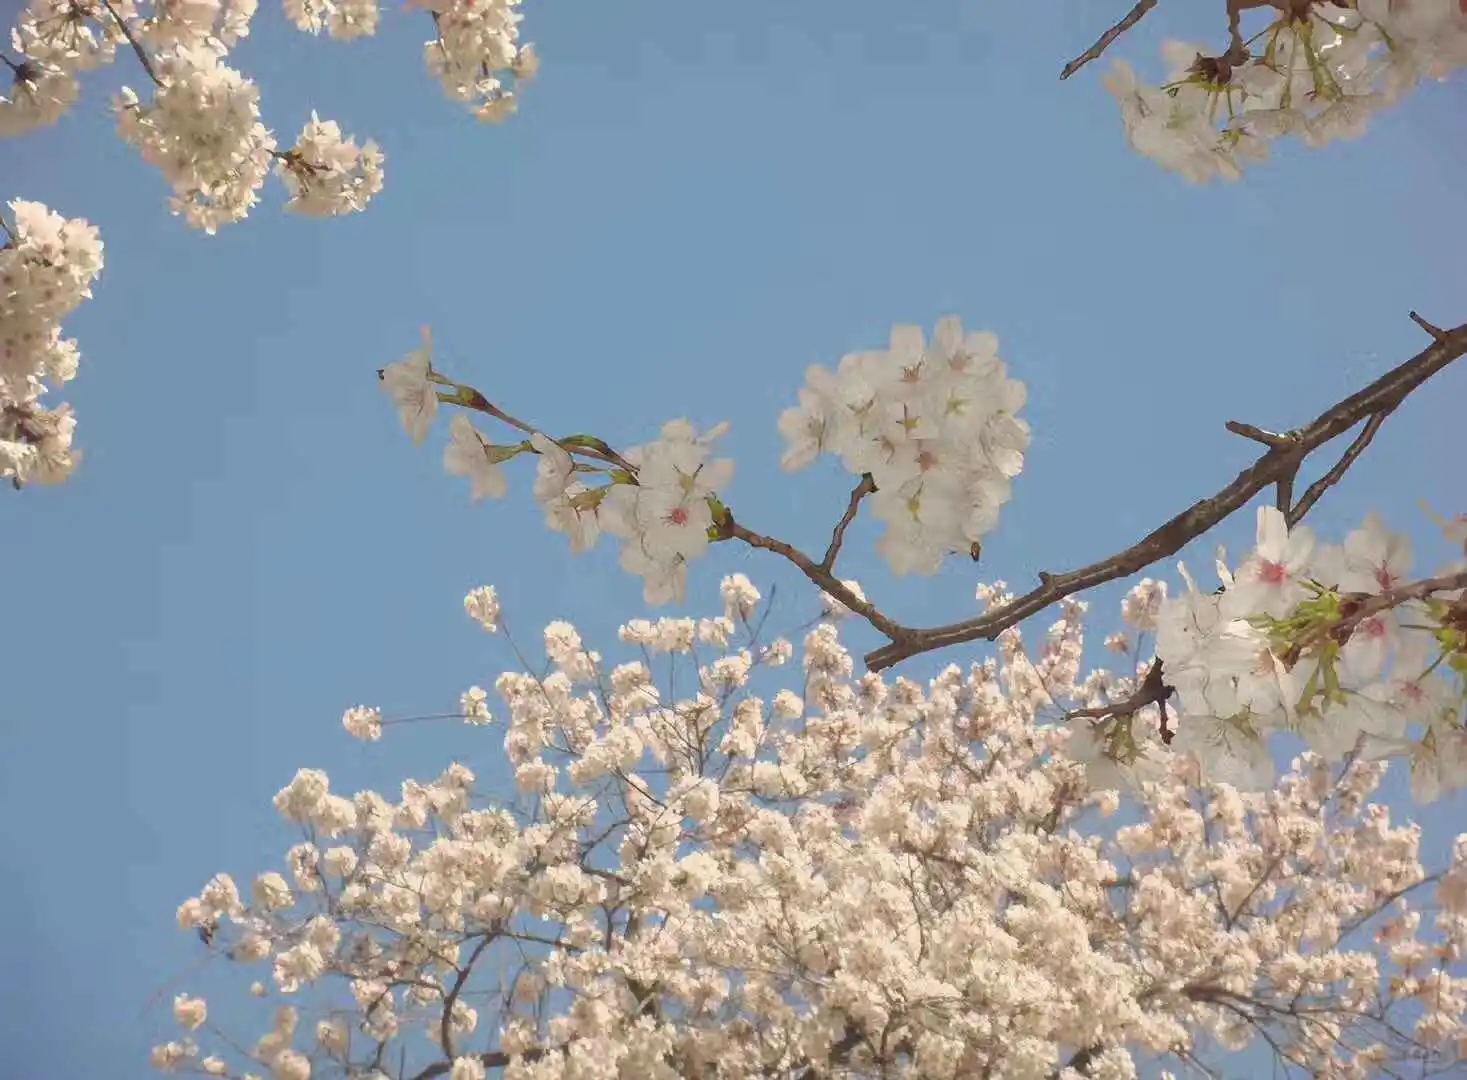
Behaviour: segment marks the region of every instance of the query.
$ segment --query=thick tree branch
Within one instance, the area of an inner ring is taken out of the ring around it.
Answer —
[[[1103,33],[1091,47],[1077,57],[1066,64],[1060,75],[1061,81],[1066,80],[1087,64],[1099,58],[1102,54],[1117,38],[1137,24],[1156,4],[1158,0],[1139,0],[1132,9],[1116,23]]]
[[[1040,571],[1038,588],[978,618],[923,630],[897,627],[898,635],[872,622],[894,640],[864,657],[868,670],[879,671],[922,653],[982,638],[988,640],[1067,596],[1131,575],[1176,552],[1249,503],[1260,492],[1286,478],[1292,480],[1307,456],[1363,421],[1389,414],[1413,391],[1467,351],[1467,324],[1448,331],[1437,331],[1431,346],[1323,413],[1304,427],[1278,437],[1250,428],[1270,448],[1221,491],[1190,506],[1125,551],[1061,575]],[[1340,464],[1316,484],[1319,493],[1305,496],[1309,507],[1342,475],[1354,459],[1348,450]],[[1250,426],[1233,423],[1230,428],[1241,433]],[[1289,514],[1294,522],[1298,521],[1291,506]]]

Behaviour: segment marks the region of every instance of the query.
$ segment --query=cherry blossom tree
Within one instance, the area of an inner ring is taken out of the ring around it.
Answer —
[[[610,538],[652,605],[685,600],[688,565],[724,544],[743,544],[790,562],[815,586],[824,610],[801,642],[764,638],[759,593],[741,576],[724,579],[721,617],[628,622],[621,637],[643,657],[609,666],[564,622],[546,628],[547,670],[505,672],[496,685],[519,798],[496,801],[460,763],[388,800],[375,792],[333,795],[325,772],[302,768],[275,805],[303,834],[279,871],[256,874],[247,896],[223,873],[178,909],[178,922],[279,1006],[258,1040],[238,1042],[187,992],[173,1001],[182,1036],[154,1050],[158,1068],[233,1077],[516,1078],[906,1076],[1124,1080],[1143,1066],[1206,1071],[1221,1055],[1260,1043],[1285,1067],[1321,1077],[1429,1075],[1467,1067],[1467,836],[1442,869],[1421,865],[1417,827],[1395,825],[1370,796],[1392,759],[1405,759],[1419,800],[1466,782],[1467,559],[1420,575],[1405,540],[1374,515],[1337,543],[1319,540],[1305,520],[1403,400],[1467,350],[1467,325],[1445,330],[1411,313],[1432,344],[1381,378],[1288,433],[1228,424],[1263,449],[1255,463],[1124,551],[1012,595],[1001,581],[979,587],[984,614],[940,627],[902,626],[835,569],[848,528],[864,505],[884,528],[876,548],[896,575],[933,573],[952,557],[978,561],[1024,466],[1024,393],[988,332],[896,326],[888,344],[811,370],[778,424],[791,471],[832,454],[855,479],[824,554],[813,556],[742,521],[725,499],[734,465],[714,451],[722,431],[669,420],[646,445],[618,449],[594,434],[551,435],[435,367],[432,340],[379,374],[415,443],[426,440],[440,406],[454,407],[443,462],[480,499],[508,496],[514,458],[534,458],[533,496],[575,553]],[[383,151],[313,114],[285,149],[264,122],[258,87],[229,61],[255,15],[254,0],[32,0],[11,35],[0,136],[55,122],[80,96],[80,75],[127,54],[141,73],[111,104],[120,136],[165,177],[174,214],[207,233],[246,218],[273,171],[297,213],[328,217],[362,210],[383,185]],[[1363,132],[1372,113],[1467,62],[1467,4],[1460,0],[1224,0],[1218,50],[1167,42],[1167,82],[1149,87],[1122,61],[1105,78],[1132,148],[1190,180],[1235,179],[1280,136],[1319,146]],[[16,485],[63,480],[77,465],[71,409],[40,400],[76,374],[78,351],[60,327],[102,270],[102,245],[93,226],[16,199],[0,257],[0,472]],[[519,38],[518,0],[428,0],[425,63],[449,96],[490,122],[506,119],[539,60]],[[1121,634],[1107,640],[1127,669],[1081,674],[1083,590],[1142,573],[1271,490],[1250,552],[1234,566],[1219,552],[1217,589],[1140,580],[1121,613],[1154,652]],[[376,0],[285,0],[285,16],[303,31],[348,40],[377,30]],[[997,642],[1000,658],[919,682],[881,672],[915,656],[982,639]],[[885,637],[858,676],[836,628],[857,618]],[[1061,75],[1094,61],[1156,4],[1141,0]],[[1295,496],[1302,465],[1348,432],[1355,437],[1328,471]],[[342,717],[350,734],[375,742],[391,720],[364,706]],[[1025,653],[1019,624],[1059,605],[1038,657]],[[1273,747],[1283,732],[1303,737],[1310,750],[1276,779]],[[498,632],[498,600],[487,586],[466,598],[468,614]],[[459,715],[475,727],[493,723],[486,691],[465,691]],[[1439,521],[1455,548],[1467,545],[1462,517]],[[695,690],[676,694],[673,673],[691,665]],[[1134,822],[1105,827],[1124,797]]]
[[[1067,600],[1038,661],[1028,658],[1017,626],[999,635],[1000,660],[949,667],[928,684],[856,672],[835,623],[850,614],[836,601],[805,635],[798,665],[789,640],[764,637],[759,592],[737,575],[724,580],[721,616],[630,621],[620,639],[643,658],[612,664],[563,622],[545,628],[546,669],[504,672],[496,683],[502,718],[477,686],[462,694],[461,718],[476,728],[499,723],[519,796],[496,800],[457,762],[429,782],[405,781],[398,801],[372,791],[335,794],[324,771],[303,768],[274,802],[302,839],[244,890],[222,873],[178,909],[177,921],[277,1007],[257,1039],[224,1032],[206,1000],[182,992],[173,1001],[181,1034],[153,1051],[160,1070],[233,1077],[552,1078],[1137,1077],[1139,1067],[1197,1073],[1256,1043],[1299,1076],[1352,1077],[1456,1074],[1467,1050],[1467,835],[1444,868],[1428,873],[1419,860],[1420,831],[1369,801],[1385,767],[1354,750],[1333,765],[1311,752],[1265,794],[1205,779],[1189,756],[1174,752],[1134,789],[1134,819],[1102,836],[1096,824],[1121,802],[1068,747],[1084,735],[1053,710],[1144,679],[1099,671],[1079,680],[1084,603]],[[374,743],[394,721],[360,706],[342,717],[351,734]],[[466,598],[468,612],[491,632],[505,631],[492,588]],[[1159,590],[1143,582],[1124,605],[1136,627],[1157,617]]]
[[[270,1025],[251,1043],[211,1023],[205,999],[180,992],[173,1013],[186,1033],[154,1048],[158,1069],[229,1077],[514,1078],[710,1077],[1130,1078],[1142,1069],[1210,1075],[1232,1054],[1259,1045],[1287,1072],[1327,1078],[1454,1074],[1467,1065],[1467,834],[1446,866],[1430,871],[1419,860],[1420,831],[1369,800],[1392,758],[1405,756],[1420,800],[1467,780],[1462,717],[1467,559],[1414,579],[1409,543],[1373,515],[1338,544],[1320,543],[1301,519],[1341,477],[1404,398],[1467,349],[1466,330],[1444,331],[1416,316],[1433,345],[1293,433],[1230,425],[1266,453],[1230,485],[1097,569],[1042,577],[1039,593],[1015,598],[1001,581],[978,588],[982,619],[933,631],[902,628],[835,570],[847,530],[864,503],[886,527],[877,547],[896,573],[930,572],[953,554],[976,560],[1021,469],[1029,432],[995,337],[944,318],[932,335],[899,325],[887,348],[845,356],[834,373],[816,366],[780,423],[791,470],[830,452],[859,478],[819,560],[741,523],[722,497],[733,472],[710,432],[670,420],[651,444],[618,450],[595,435],[551,436],[435,368],[432,339],[380,375],[413,442],[425,441],[442,406],[455,407],[442,460],[476,498],[507,496],[513,459],[534,458],[533,496],[575,553],[611,536],[651,605],[684,599],[688,564],[721,543],[743,543],[789,560],[820,590],[823,611],[802,640],[765,639],[759,592],[741,575],[724,579],[722,616],[630,621],[620,635],[643,659],[609,664],[565,622],[545,628],[546,669],[505,672],[496,682],[517,798],[495,798],[458,762],[430,782],[406,780],[396,803],[372,791],[333,795],[326,772],[302,768],[274,804],[303,833],[278,870],[256,875],[247,900],[229,874],[216,875],[176,916],[213,954],[249,969],[252,994],[278,1002]],[[1106,640],[1131,670],[1081,672],[1085,586],[1129,575],[1171,553],[1272,486],[1275,502],[1259,509],[1256,548],[1231,570],[1220,553],[1216,592],[1138,581],[1121,607],[1133,632]],[[911,655],[992,636],[1000,656],[920,682],[879,672]],[[836,624],[859,618],[890,638],[858,676]],[[1296,499],[1293,484],[1308,454],[1358,427],[1339,462]],[[1058,602],[1061,611],[1036,659],[1025,651],[1019,623]],[[491,633],[503,629],[496,593],[486,586],[465,598],[466,612]],[[375,743],[393,721],[362,705],[341,718],[351,735]],[[1281,732],[1301,734],[1311,749],[1276,779],[1271,742]],[[475,728],[494,723],[487,692],[470,686],[456,714]],[[1467,546],[1467,518],[1439,522],[1455,547]],[[467,415],[484,415],[511,436],[498,443]],[[1124,797],[1133,821],[1107,828]]]

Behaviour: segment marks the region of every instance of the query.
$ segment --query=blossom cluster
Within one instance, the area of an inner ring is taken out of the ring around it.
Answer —
[[[1313,147],[1362,135],[1374,113],[1401,100],[1424,78],[1443,79],[1467,63],[1467,8],[1457,0],[1343,0],[1339,2],[1283,3],[1271,24],[1246,45],[1240,40],[1221,57],[1210,57],[1202,47],[1169,40],[1162,49],[1170,73],[1163,86],[1144,85],[1127,62],[1117,60],[1104,82],[1120,106],[1127,139],[1135,150],[1194,182],[1238,178],[1247,164],[1265,159],[1272,139],[1296,135]]]
[[[282,149],[261,118],[258,85],[228,63],[234,45],[248,35],[257,0],[29,0],[10,36],[15,58],[0,55],[11,73],[10,86],[0,93],[0,136],[17,135],[57,120],[78,99],[80,73],[113,62],[121,45],[138,59],[151,85],[152,97],[126,86],[113,102],[119,135],[162,172],[173,191],[171,207],[191,225],[209,232],[247,216],[272,168],[289,188],[289,209],[319,217],[361,211],[382,186],[384,155],[371,140],[359,145],[334,123],[313,116],[293,145]],[[482,119],[498,120],[515,111],[515,87],[533,77],[539,63],[532,46],[518,42],[519,0],[433,0],[428,4],[436,36],[425,46],[427,65],[452,99],[468,102]],[[377,0],[284,0],[285,15],[302,30],[347,40],[375,33],[379,19]]]
[[[809,369],[799,405],[780,416],[779,427],[789,444],[782,463],[791,470],[805,466],[823,451],[839,455],[849,470],[872,484],[871,511],[886,527],[876,546],[896,572],[936,572],[946,554],[968,551],[997,524],[1000,508],[1011,496],[1011,479],[1020,472],[1030,436],[1028,424],[1016,415],[1026,398],[1024,385],[1008,376],[992,333],[965,334],[957,317],[941,319],[929,345],[919,326],[896,325],[888,350],[847,355],[835,375],[817,366]],[[460,413],[453,417],[444,462],[448,472],[469,478],[472,498],[501,497],[509,490],[502,464],[523,452],[539,455],[534,494],[551,529],[569,535],[573,552],[587,551],[603,531],[623,541],[622,566],[643,578],[645,600],[657,604],[683,600],[688,562],[704,552],[721,525],[722,495],[733,476],[732,461],[712,458],[713,443],[727,428],[726,423],[700,434],[685,420],[670,421],[652,443],[617,454],[595,440],[577,437],[557,441],[502,414],[478,394],[433,370],[431,336],[425,328],[423,346],[381,371],[381,380],[415,443],[424,440],[441,401],[484,411],[530,433],[527,441],[496,445]]]
[[[1467,559],[1446,566],[1438,579],[1409,583],[1410,545],[1373,515],[1340,545],[1316,545],[1309,526],[1290,528],[1279,509],[1259,509],[1256,547],[1235,574],[1219,559],[1220,590],[1204,595],[1181,565],[1188,592],[1169,599],[1164,584],[1146,579],[1128,596],[1122,615],[1134,628],[1156,634],[1157,693],[1124,709],[1111,706],[1142,690],[1147,663],[1132,676],[1106,677],[1085,687],[1077,748],[1097,773],[1130,787],[1169,768],[1164,743],[1195,757],[1209,777],[1252,787],[1272,782],[1274,735],[1297,733],[1327,762],[1336,763],[1366,740],[1370,756],[1408,757],[1416,797],[1428,803],[1443,789],[1467,785],[1467,731],[1462,714],[1467,668]],[[895,571],[936,570],[944,556],[973,544],[994,525],[1030,435],[1016,411],[1024,401],[1024,385],[1008,378],[991,334],[964,334],[957,318],[945,318],[928,344],[916,326],[896,326],[889,351],[847,355],[836,373],[812,366],[798,406],[783,412],[784,466],[795,470],[830,452],[861,478],[840,535],[864,493],[888,528],[877,545]],[[588,550],[604,532],[623,540],[622,566],[642,576],[647,603],[681,602],[689,563],[714,540],[735,536],[771,547],[769,539],[735,531],[721,496],[732,477],[732,463],[710,456],[723,425],[701,435],[684,419],[666,424],[658,441],[620,454],[587,435],[554,440],[432,369],[431,337],[425,329],[423,346],[380,374],[414,441],[424,440],[441,402],[478,410],[530,435],[506,446],[491,442],[460,412],[452,420],[444,467],[470,480],[472,498],[501,497],[509,490],[502,464],[525,452],[539,456],[534,492],[550,528],[569,535],[573,552]],[[1050,700],[1056,672],[1073,681],[1080,659],[1078,625],[1086,605],[1068,598],[1032,680],[1013,690],[1038,704]],[[823,603],[831,618],[849,612],[852,603],[880,627],[859,586],[825,575]],[[979,587],[978,598],[992,609],[1013,599],[1000,583]],[[1467,546],[1467,528],[1461,519],[1443,525],[1452,544]],[[1129,651],[1123,635],[1107,642],[1115,651]],[[1011,655],[1013,670],[1026,670],[1027,660]]]
[[[1218,561],[1219,590],[1201,591],[1183,565],[1186,592],[1169,597],[1163,583],[1143,580],[1128,599],[1124,616],[1136,629],[1153,632],[1172,711],[1172,751],[1191,753],[1210,777],[1254,788],[1272,785],[1274,771],[1270,743],[1282,732],[1297,734],[1326,762],[1337,762],[1358,749],[1370,758],[1405,757],[1415,798],[1430,803],[1445,789],[1467,785],[1467,733],[1463,716],[1467,639],[1461,623],[1467,559],[1454,561],[1424,583],[1441,582],[1443,587],[1424,590],[1411,581],[1412,552],[1409,538],[1392,532],[1373,513],[1340,544],[1319,543],[1308,526],[1289,527],[1280,511],[1260,508],[1255,547],[1234,573]],[[1090,733],[1096,757],[1107,754],[1140,778],[1165,768],[1155,704],[1133,715],[1108,719]],[[1135,681],[1090,688],[1090,703],[1123,700],[1138,687]],[[1467,518],[1443,523],[1448,539],[1460,548],[1467,540]]]
[[[661,604],[683,600],[688,562],[707,551],[719,497],[733,477],[733,462],[711,457],[714,443],[729,427],[723,423],[701,434],[682,418],[664,424],[657,440],[614,455],[598,449],[599,467],[576,461],[567,448],[586,445],[573,439],[557,440],[532,430],[529,439],[513,445],[497,445],[485,437],[462,412],[452,419],[444,461],[447,472],[469,478],[472,498],[500,498],[509,490],[502,464],[522,452],[539,455],[533,493],[551,530],[567,534],[574,552],[590,550],[603,532],[622,541],[621,565],[643,578],[646,603]],[[442,397],[463,404],[465,390],[432,370],[432,337],[425,327],[423,346],[381,371],[382,386],[398,406],[405,427],[416,443],[425,439]],[[455,387],[453,394],[437,389],[441,386]]]
[[[833,622],[806,634],[799,665],[770,666],[791,653],[741,636],[761,598],[746,578],[725,579],[721,617],[629,622],[620,637],[646,659],[610,664],[563,622],[545,628],[546,672],[501,674],[505,754],[522,798],[487,800],[471,770],[455,762],[430,782],[404,781],[398,800],[369,790],[341,796],[323,771],[303,768],[275,798],[275,808],[304,838],[245,887],[221,873],[177,909],[178,924],[237,966],[254,994],[277,1003],[273,1021],[256,1040],[218,1031],[209,1002],[184,992],[173,1001],[180,1035],[153,1050],[157,1068],[232,1077],[433,1076],[480,1080],[493,1068],[510,1080],[755,1079],[810,1071],[830,1076],[1135,1078],[1142,1059],[1195,1065],[1211,1054],[1265,1042],[1283,1062],[1329,1080],[1461,1067],[1467,1043],[1467,835],[1439,874],[1421,865],[1418,831],[1369,801],[1383,767],[1355,756],[1336,769],[1308,755],[1269,793],[1198,782],[1185,756],[1140,789],[1134,822],[1104,833],[1096,823],[1117,808],[1117,793],[1089,789],[1083,767],[1065,753],[1071,731],[1039,721],[1036,684],[1062,696],[1083,693],[1071,655],[1079,606],[1037,664],[1026,662],[1012,630],[1002,660],[950,667],[927,683],[854,674]],[[490,629],[501,621],[493,590],[477,589],[465,606]],[[343,719],[365,739],[381,734],[360,707]],[[669,661],[666,687],[653,678],[652,659]]]
[[[16,200],[9,203],[13,219],[9,226],[0,220],[0,333],[0,475],[18,487],[27,482],[57,483],[71,474],[82,455],[71,447],[76,421],[68,404],[49,407],[40,402],[50,388],[70,380],[77,374],[79,356],[75,340],[62,337],[60,321],[86,298],[103,265],[102,244],[97,229],[81,219],[66,219],[37,202]]]
[[[538,70],[539,61],[532,45],[518,44],[519,0],[422,0],[422,5],[432,12],[437,37],[424,44],[424,61],[430,73],[439,80],[447,97],[468,105],[479,120],[497,123],[517,111],[517,99],[514,88],[531,81]],[[505,75],[513,75],[513,87],[505,85]]]
[[[834,374],[819,365],[808,368],[797,406],[783,412],[778,426],[788,445],[781,464],[788,470],[802,469],[823,453],[835,454],[854,476],[870,475],[875,489],[870,501],[873,514],[886,525],[876,547],[896,573],[936,573],[946,554],[966,553],[996,526],[1001,508],[1011,497],[1011,480],[1020,473],[1030,437],[1028,425],[1016,415],[1027,397],[1024,384],[1008,376],[993,333],[965,333],[958,317],[940,319],[929,344],[919,326],[894,326],[888,350],[847,354]]]

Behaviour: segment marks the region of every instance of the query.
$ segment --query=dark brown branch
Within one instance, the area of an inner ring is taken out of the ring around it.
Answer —
[[[1089,1076],[1089,1067],[1092,1062],[1101,1052],[1101,1046],[1090,1046],[1075,1053],[1065,1067],[1076,1071],[1085,1076]]]
[[[1156,4],[1158,0],[1137,0],[1136,4],[1124,17],[1103,33],[1091,47],[1067,64],[1061,72],[1060,80],[1066,80],[1087,64],[1099,58],[1102,54],[1117,38],[1137,24]]]
[[[781,556],[801,570],[807,578],[894,641],[902,640],[911,632],[884,615],[868,602],[859,598],[827,569],[788,543],[753,531],[737,523],[730,512],[725,510],[724,517],[716,526],[724,538],[736,538],[750,545]]]
[[[826,571],[832,571],[847,529],[855,517],[860,503],[865,496],[876,491],[876,486],[870,473],[863,475],[858,485],[852,490],[847,509],[833,531],[833,535],[824,557],[819,565]]]
[[[1228,421],[1225,426],[1229,431],[1282,452],[1292,450],[1298,457],[1298,450],[1290,435],[1273,433],[1239,421]],[[1300,455],[1293,469],[1286,472],[1276,481],[1276,491],[1275,504],[1277,509],[1287,516],[1291,511],[1293,488],[1298,466],[1303,461]]]
[[[1435,335],[1431,346],[1326,411],[1304,427],[1287,434],[1287,442],[1272,447],[1217,494],[1197,502],[1124,551],[1079,569],[1059,574],[1039,572],[1040,586],[983,616],[940,627],[921,629],[896,627],[900,636],[872,622],[894,640],[866,655],[867,669],[877,672],[916,655],[981,638],[989,640],[1063,598],[1134,574],[1179,550],[1246,505],[1263,490],[1287,476],[1292,478],[1305,457],[1368,418],[1389,412],[1427,380],[1467,352],[1467,324]]]
[[[1131,716],[1147,706],[1155,703],[1160,709],[1160,731],[1163,742],[1170,745],[1174,732],[1169,728],[1166,702],[1174,692],[1174,688],[1164,682],[1161,658],[1157,658],[1152,663],[1140,685],[1130,697],[1122,701],[1100,706],[1070,710],[1065,713],[1066,719],[1089,719],[1104,720]]]
[[[831,1051],[828,1056],[836,1066],[844,1064],[850,1052],[863,1041],[864,1036],[856,1026],[848,1022],[841,1039],[831,1047]],[[828,1075],[827,1071],[813,1064],[807,1064],[794,1080],[821,1080]]]
[[[1436,340],[1440,341],[1446,336],[1446,332],[1432,324],[1423,318],[1414,310],[1407,313],[1409,318],[1428,334]]]
[[[488,932],[483,935],[457,976],[454,983],[444,1001],[443,1011],[440,1027],[441,1044],[447,1057],[451,1060],[455,1057],[452,1036],[452,1016],[454,1008],[472,972],[474,965],[484,951],[497,937],[497,932]]]
[[[1225,425],[1226,429],[1233,433],[1249,439],[1270,448],[1276,448],[1286,445],[1288,441],[1288,436],[1267,431],[1254,425],[1239,421],[1228,421]]]

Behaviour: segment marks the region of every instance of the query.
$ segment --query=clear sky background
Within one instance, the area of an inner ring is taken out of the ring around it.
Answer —
[[[500,734],[447,725],[397,729],[374,748],[351,741],[338,724],[343,707],[364,701],[399,715],[454,708],[459,693],[514,662],[463,615],[463,593],[493,582],[520,643],[533,647],[546,620],[568,617],[609,656],[617,623],[643,613],[639,582],[617,570],[612,547],[574,560],[528,499],[530,466],[515,468],[508,501],[475,505],[441,466],[444,429],[414,449],[373,375],[434,326],[441,368],[555,432],[593,431],[620,446],[647,440],[667,418],[734,422],[725,447],[739,464],[729,503],[751,527],[822,548],[850,484],[834,466],[783,476],[775,422],[811,364],[884,343],[891,324],[955,315],[996,332],[1014,374],[1028,383],[1034,447],[981,568],[955,564],[936,579],[889,580],[871,552],[872,529],[854,531],[844,569],[901,620],[928,625],[971,615],[977,573],[1028,588],[1037,570],[1070,568],[1121,548],[1252,461],[1255,447],[1223,431],[1231,417],[1275,428],[1301,423],[1426,345],[1406,310],[1452,326],[1467,319],[1462,253],[1467,247],[1467,83],[1433,84],[1376,121],[1366,140],[1318,151],[1288,146],[1239,185],[1192,188],[1129,151],[1097,65],[1062,85],[1057,72],[1127,4],[749,0],[733,9],[666,0],[622,4],[526,2],[524,27],[545,63],[512,122],[489,128],[443,97],[419,57],[427,18],[389,3],[378,38],[346,45],[296,34],[267,2],[236,61],[263,86],[266,120],[288,144],[313,108],[387,150],[387,187],[364,215],[324,222],[283,215],[278,183],[249,220],[208,238],[168,215],[163,179],[114,136],[104,104],[115,85],[145,81],[129,56],[85,84],[83,103],[56,128],[0,145],[0,196],[36,199],[101,227],[108,264],[94,296],[66,325],[84,350],[80,377],[69,388],[87,461],[70,484],[0,497],[6,563],[0,720],[0,1036],[8,1073],[59,1080],[147,1077],[146,1047],[175,1031],[165,1005],[141,1016],[147,999],[196,962],[201,946],[174,928],[174,908],[220,869],[245,881],[295,842],[269,801],[301,765],[327,768],[341,792],[434,776],[455,757],[502,785]],[[1423,571],[1448,554],[1417,507],[1467,510],[1461,430],[1467,370],[1459,365],[1400,408],[1355,470],[1310,519],[1332,540],[1374,508],[1416,537]],[[770,556],[720,547],[694,573],[689,610],[711,614],[719,576],[736,569],[780,590],[774,627],[808,618],[815,597]],[[1220,3],[1163,5],[1116,49],[1155,77],[1160,36],[1221,41]],[[1460,797],[1421,814],[1438,851],[1467,817]],[[1249,512],[1190,554],[1205,573],[1218,539],[1243,552],[1252,530]],[[1116,624],[1113,588],[1093,596],[1094,643]]]

